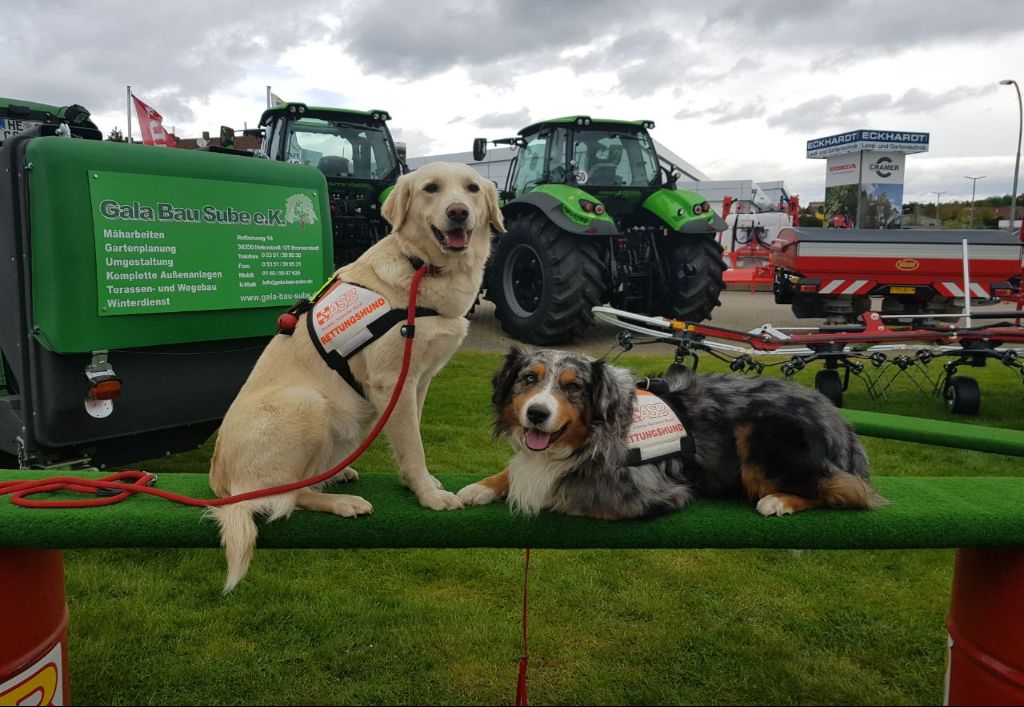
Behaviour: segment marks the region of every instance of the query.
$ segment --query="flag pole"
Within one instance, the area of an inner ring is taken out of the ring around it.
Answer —
[[[272,107],[271,90],[271,86],[267,84],[266,91],[266,106],[268,109]]]
[[[132,107],[131,105],[132,101],[131,86],[128,84],[126,88],[127,92],[127,140],[129,144],[133,142],[132,137]]]

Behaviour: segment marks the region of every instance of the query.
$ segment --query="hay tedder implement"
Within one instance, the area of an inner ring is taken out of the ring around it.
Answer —
[[[815,375],[815,388],[839,406],[853,375],[862,381],[873,398],[885,397],[900,376],[908,378],[921,393],[943,397],[948,411],[961,414],[977,414],[980,404],[980,391],[976,379],[956,374],[961,367],[983,367],[992,359],[1015,371],[1024,383],[1024,328],[1019,324],[1023,313],[1018,311],[985,313],[972,318],[998,321],[980,326],[921,322],[910,324],[895,324],[889,320],[905,320],[905,316],[863,312],[860,323],[784,329],[767,324],[750,332],[634,314],[608,307],[595,307],[594,316],[621,329],[617,343],[627,351],[635,344],[634,333],[646,336],[645,342],[662,341],[675,344],[675,363],[696,368],[699,354],[706,353],[729,363],[731,371],[759,375],[768,367],[777,366],[786,377],[794,376],[816,360],[824,363]],[[941,372],[935,373],[928,366],[941,361]],[[774,362],[762,357],[778,357]]]

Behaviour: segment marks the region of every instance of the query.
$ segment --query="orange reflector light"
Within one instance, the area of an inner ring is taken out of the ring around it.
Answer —
[[[96,400],[113,400],[117,398],[121,391],[121,381],[117,379],[112,379],[99,382],[93,385],[90,390],[90,398]]]

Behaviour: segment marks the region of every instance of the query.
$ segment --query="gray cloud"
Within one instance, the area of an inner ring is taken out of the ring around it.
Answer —
[[[674,117],[679,120],[696,119],[701,119],[712,124],[725,124],[741,120],[758,118],[764,115],[766,108],[763,100],[758,96],[756,100],[742,104],[727,102],[720,102],[713,107],[699,109],[685,108],[676,113]]]
[[[407,153],[408,157],[417,157],[433,154],[436,142],[421,130],[390,127],[395,142],[405,142],[407,147]]]
[[[498,113],[493,113],[481,116],[473,121],[478,128],[485,129],[506,129],[517,130],[531,123],[530,112],[526,106],[516,112]]]
[[[894,57],[917,46],[994,40],[1018,32],[1022,22],[1009,22],[1008,14],[1024,21],[1024,11],[999,0],[974,0],[961,12],[920,0],[895,3],[873,0],[807,2],[800,0],[754,3],[745,0],[724,0],[707,12],[673,0],[639,0],[625,4],[608,0],[569,0],[541,5],[527,0],[465,0],[428,4],[415,0],[394,0],[383,9],[373,2],[355,6],[334,34],[335,41],[344,46],[366,72],[409,81],[464,67],[474,81],[498,88],[511,79],[554,66],[569,66],[577,74],[608,70],[618,75],[618,89],[632,99],[671,86],[693,86],[755,72],[763,66],[762,57],[773,52],[788,56],[791,64],[822,71],[882,57]],[[732,69],[706,74],[708,62],[722,65],[723,57],[732,57]]]
[[[169,122],[183,122],[195,118],[183,102],[203,98],[244,78],[249,70],[262,65],[272,67],[281,54],[296,45],[297,39],[310,40],[327,32],[315,19],[327,4],[326,0],[298,0],[285,6],[265,0],[228,0],[213,5],[197,0],[150,4],[140,11],[113,0],[86,3],[62,2],[20,7],[17,12],[7,13],[0,28],[0,43],[5,49],[4,95],[58,104],[79,103],[94,112],[117,110],[125,105],[125,84],[131,84],[139,97],[154,105]]]
[[[973,0],[969,3],[945,3],[940,5],[922,0],[893,3],[882,0],[821,0],[811,3],[800,0],[779,0],[769,3],[758,3],[745,0],[721,0],[708,18],[707,36],[717,36],[720,42],[729,44],[757,37],[756,47],[763,50],[774,39],[783,51],[814,56],[810,68],[829,69],[879,57],[891,57],[918,46],[975,41],[990,42],[1019,32],[1024,16],[1023,6],[998,0]]]
[[[833,127],[842,128],[859,127],[852,124],[869,120],[872,115],[883,112],[910,114],[935,111],[993,92],[997,89],[994,85],[958,86],[944,92],[929,92],[918,89],[910,89],[897,99],[888,94],[871,94],[847,98],[836,95],[825,96],[807,101],[767,118],[766,123],[769,127],[780,127],[789,132],[803,132]]]
[[[948,48],[951,60],[966,42],[996,42],[1021,29],[1024,6],[995,0],[975,0],[958,8],[916,0],[894,3],[875,0],[752,3],[747,0],[725,0],[705,11],[671,0],[564,0],[558,4],[519,0],[444,0],[438,3],[404,0],[381,3],[331,2],[327,0],[227,0],[212,5],[200,0],[153,4],[137,11],[116,0],[85,3],[59,0],[43,5],[24,4],[0,23],[0,44],[5,50],[4,95],[61,104],[78,102],[96,112],[123,111],[126,82],[175,124],[195,119],[188,106],[255,76],[280,86],[290,77],[277,63],[286,51],[312,42],[327,41],[342,49],[366,72],[395,85],[459,68],[495,95],[507,97],[515,79],[558,66],[582,75],[599,72],[613,75],[607,91],[635,99],[670,87],[677,101],[697,100],[706,86],[755,75],[782,56],[789,66],[820,71],[879,58],[892,58],[920,46]],[[883,94],[804,104],[769,117],[769,124],[802,131],[807,122],[866,115],[875,110],[928,111],[981,96],[987,88],[978,86],[935,94],[909,89],[898,98]],[[695,116],[722,123],[763,114],[763,105],[743,97],[745,105],[732,109],[695,107]],[[453,81],[449,95],[438,95],[438,105],[450,104],[455,115],[464,85]]]
[[[565,50],[580,48],[646,24],[650,12],[659,3],[642,0],[625,5],[614,0],[564,0],[559,3],[539,4],[522,0],[461,0],[440,5],[411,0],[392,0],[383,12],[375,2],[358,6],[335,33],[335,40],[344,46],[367,73],[385,74],[401,80],[412,80],[444,72],[456,66],[466,67],[473,76],[497,66],[504,68],[504,79],[561,63],[558,57]],[[639,57],[652,49],[649,43],[631,48]]]

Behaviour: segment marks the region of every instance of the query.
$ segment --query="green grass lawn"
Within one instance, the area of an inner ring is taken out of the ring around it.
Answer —
[[[258,551],[249,574],[232,596],[222,597],[223,557],[215,550],[99,550],[66,552],[73,698],[86,704],[483,704],[512,702],[519,655],[523,552],[510,550]],[[533,552],[530,603],[530,698],[534,704],[939,704],[942,698],[952,551],[546,551]],[[501,356],[460,352],[435,381],[428,397],[422,432],[431,471],[489,474],[500,470],[510,453],[490,438],[489,380]],[[902,383],[888,400],[871,400],[855,381],[845,399],[848,407],[1024,429],[1024,391],[1013,373],[998,365],[974,372],[982,387],[982,413],[972,420],[946,415],[939,400],[920,398]],[[876,475],[1019,475],[1021,459],[866,438]],[[140,465],[158,472],[206,470],[212,444],[198,451]],[[395,473],[391,454],[381,441],[356,465],[362,473]],[[672,350],[664,346],[664,355],[631,356],[622,362],[644,373],[665,368]],[[701,370],[722,370],[722,365],[702,360]],[[804,371],[797,380],[813,382],[813,371]]]

